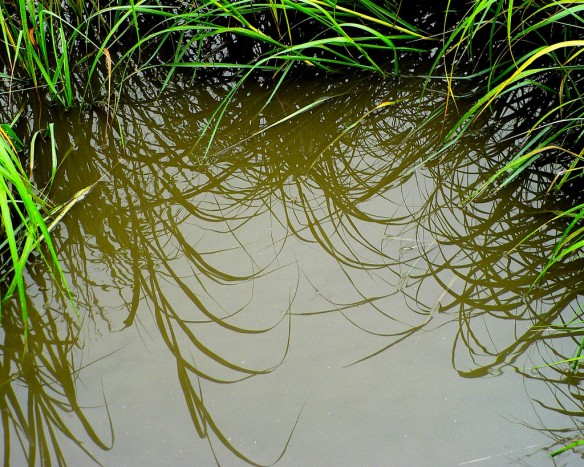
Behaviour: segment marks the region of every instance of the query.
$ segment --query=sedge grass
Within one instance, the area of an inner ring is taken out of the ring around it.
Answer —
[[[352,68],[383,74],[389,73],[387,63],[392,59],[397,72],[399,53],[421,49],[406,44],[406,40],[423,38],[416,29],[399,18],[396,7],[389,2],[382,6],[371,1],[287,0],[261,2],[249,0],[193,2],[178,9],[156,1],[136,0],[42,2],[19,1],[0,3],[0,31],[2,42],[1,71],[12,93],[12,83],[24,82],[44,93],[48,101],[67,109],[77,105],[104,105],[108,111],[112,110],[130,78],[152,68],[164,70],[163,90],[177,71],[197,73],[201,70],[229,69],[240,78],[209,121],[202,135],[208,130],[212,140],[227,106],[240,85],[255,73],[264,72],[280,76],[276,82],[276,90],[295,64],[327,71]],[[49,234],[55,222],[48,225],[51,218],[61,219],[58,212],[50,211],[48,199],[37,191],[29,181],[33,169],[27,175],[19,160],[20,141],[6,125],[0,132],[0,206],[4,239],[1,247],[10,254],[4,279],[8,283],[2,302],[16,291],[20,299],[23,321],[28,323],[23,274],[28,259],[44,239],[57,276],[62,274]],[[78,196],[61,209],[62,215],[83,196]],[[34,166],[34,143],[38,133],[32,136],[30,160]],[[56,169],[56,157],[53,140],[52,163],[52,179]],[[248,47],[255,52],[246,59],[242,59]],[[311,24],[310,28],[301,29],[304,23]]]
[[[6,72],[15,78],[29,79],[35,87],[47,89],[51,100],[65,107],[97,100],[109,101],[112,90],[112,81],[116,81],[118,92],[129,77],[151,67],[167,67],[166,85],[177,68],[208,69],[229,67],[236,72],[251,67],[274,72],[296,62],[329,71],[351,67],[383,74],[388,72],[386,64],[393,59],[394,72],[399,72],[398,62],[399,54],[405,51],[420,51],[419,47],[406,44],[407,40],[423,38],[422,34],[398,16],[396,7],[389,2],[382,5],[365,0],[359,2],[322,0],[285,0],[261,2],[251,0],[194,2],[179,9],[153,1],[67,2],[30,2],[19,0],[13,9],[6,3],[0,4],[0,26],[5,50],[4,59]],[[75,86],[75,75],[82,75],[84,86]]]
[[[472,62],[475,74],[485,76],[471,106],[445,134],[446,147],[459,139],[479,117],[485,114],[496,104],[507,101],[510,95],[521,93],[545,96],[548,107],[542,107],[540,115],[529,116],[530,126],[523,137],[524,143],[516,155],[488,178],[485,184],[471,195],[471,200],[493,187],[499,189],[508,185],[535,164],[544,164],[548,161],[562,161],[563,168],[557,171],[550,187],[542,196],[550,196],[561,191],[571,183],[577,182],[582,175],[584,107],[584,96],[581,91],[584,83],[584,42],[581,38],[584,27],[584,7],[581,2],[554,1],[541,4],[533,2],[505,2],[501,0],[475,1],[450,34],[445,37],[444,44],[433,65],[433,71],[442,66],[446,72],[450,96],[454,95],[451,84],[456,80],[458,71]],[[556,263],[569,257],[579,257],[584,246],[584,230],[581,225],[584,214],[584,204],[578,204],[557,214],[568,221],[564,232],[558,240],[557,248],[537,278],[539,282]],[[478,45],[483,37],[485,45]]]
[[[34,251],[38,251],[49,266],[54,276],[61,280],[65,277],[58,261],[56,251],[50,237],[51,226],[46,223],[57,211],[51,212],[47,198],[37,191],[30,181],[18,155],[19,151],[23,149],[23,144],[9,125],[0,125],[0,214],[2,221],[2,240],[0,250],[7,258],[3,261],[1,279],[6,288],[0,296],[0,319],[3,304],[16,292],[18,296],[24,327],[24,338],[27,343],[29,324],[28,311],[25,290],[24,273],[28,259]],[[51,124],[49,131],[54,156],[54,147],[53,128]],[[66,295],[71,299],[71,294],[63,280]],[[46,244],[46,253],[40,247],[42,241]],[[34,151],[31,151],[31,160],[34,159]]]
[[[179,7],[148,0],[37,2],[19,1],[0,4],[0,29],[3,45],[3,75],[10,77],[9,82],[27,80],[35,87],[46,90],[48,99],[66,108],[76,105],[100,103],[112,110],[132,77],[153,69],[162,71],[162,91],[177,72],[197,74],[211,70],[229,70],[235,77],[235,83],[205,125],[200,138],[203,153],[208,154],[225,110],[242,84],[260,71],[276,78],[267,105],[288,75],[298,66],[326,71],[353,68],[376,74],[398,73],[400,54],[420,52],[436,43],[399,16],[399,5],[390,2],[313,0],[215,1],[194,2]],[[443,40],[429,73],[444,69],[450,98],[454,99],[453,83],[462,67],[480,81],[474,102],[452,127],[446,129],[445,145],[455,143],[480,116],[510,95],[531,87],[548,96],[552,107],[534,118],[523,147],[511,161],[495,172],[473,197],[498,183],[499,188],[510,184],[532,165],[550,157],[567,156],[569,163],[554,179],[553,191],[559,191],[582,175],[582,124],[584,117],[584,98],[580,92],[584,75],[583,7],[581,2],[506,2],[502,0],[476,0],[466,12],[459,12],[451,29],[443,34]],[[584,245],[584,231],[580,225],[584,212],[578,207],[564,213],[568,226],[541,277],[558,262],[579,253]],[[462,4],[450,0],[445,11],[454,11]],[[4,206],[14,201],[7,196],[2,201]],[[450,27],[445,13],[444,28]]]

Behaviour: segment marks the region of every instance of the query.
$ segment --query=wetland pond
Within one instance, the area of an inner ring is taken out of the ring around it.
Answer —
[[[565,366],[545,366],[573,355],[579,341],[550,325],[569,321],[578,311],[579,270],[562,269],[536,287],[530,287],[554,245],[554,225],[541,230],[546,200],[535,195],[550,179],[544,170],[527,174],[523,180],[469,202],[469,197],[512,153],[516,142],[508,137],[520,124],[521,102],[482,121],[434,160],[425,160],[438,149],[444,122],[426,120],[444,101],[444,94],[431,88],[420,98],[423,81],[413,78],[392,81],[351,76],[317,82],[298,80],[285,84],[265,108],[271,89],[259,83],[245,85],[227,108],[206,160],[201,157],[206,143],[196,139],[231,85],[174,85],[161,96],[137,86],[117,110],[118,121],[98,110],[60,114],[55,125],[58,153],[63,158],[52,198],[61,203],[96,181],[96,185],[52,233],[79,317],[40,259],[31,264],[26,277],[31,319],[28,354],[23,355],[22,325],[16,302],[9,303],[2,313],[2,409],[4,458],[15,465],[47,458],[71,465],[244,465],[248,463],[288,465],[540,465],[577,463],[581,455],[571,451],[552,460],[548,453],[580,435],[582,407],[577,374],[569,377]],[[35,175],[39,184],[48,166]]]

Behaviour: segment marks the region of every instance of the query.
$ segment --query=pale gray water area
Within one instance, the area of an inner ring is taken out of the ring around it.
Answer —
[[[578,341],[548,327],[577,312],[578,271],[561,271],[533,290],[529,288],[553,246],[551,226],[508,252],[544,222],[528,187],[543,182],[533,173],[521,183],[465,203],[513,149],[506,138],[514,121],[477,121],[474,131],[429,163],[424,162],[438,148],[443,119],[421,126],[444,99],[439,86],[420,97],[422,82],[410,78],[399,82],[351,78],[319,83],[295,81],[284,86],[263,110],[270,91],[259,85],[247,85],[228,107],[205,160],[206,138],[197,145],[197,137],[229,85],[176,87],[158,99],[137,88],[134,99],[120,104],[117,120],[98,111],[64,116],[57,128],[59,153],[68,155],[60,169],[55,198],[62,201],[104,176],[53,233],[80,318],[57,290],[41,260],[31,266],[28,281],[32,312],[29,354],[22,358],[22,326],[14,311],[4,310],[2,373],[7,377],[2,400],[5,451],[16,466],[45,448],[69,465],[88,465],[92,457],[103,465],[243,465],[249,463],[284,465],[570,465],[582,461],[578,452],[549,457],[568,437],[578,438],[582,417],[578,380],[565,378],[566,366],[533,369],[573,355]]]

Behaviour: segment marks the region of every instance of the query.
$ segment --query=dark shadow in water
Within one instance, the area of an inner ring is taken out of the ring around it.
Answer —
[[[140,327],[149,314],[176,363],[177,376],[192,422],[199,436],[211,440],[211,434],[234,455],[250,463],[257,462],[238,450],[216,423],[204,402],[201,380],[224,384],[275,371],[287,355],[294,320],[311,315],[340,312],[358,330],[387,338],[386,345],[358,361],[369,359],[416,333],[457,320],[460,328],[452,348],[453,365],[462,377],[495,376],[509,366],[529,378],[541,379],[566,396],[540,405],[578,418],[580,395],[562,374],[526,371],[525,356],[549,354],[561,358],[556,341],[570,339],[560,332],[546,334],[550,325],[564,319],[583,284],[575,271],[559,271],[538,287],[530,287],[555,242],[553,226],[517,246],[519,240],[542,225],[540,186],[550,181],[534,170],[524,181],[465,205],[468,196],[492,173],[515,142],[503,140],[517,120],[506,114],[480,124],[437,162],[418,167],[437,147],[441,126],[426,126],[414,133],[444,101],[438,94],[419,102],[419,82],[387,83],[350,77],[330,84],[292,83],[265,109],[266,92],[249,84],[223,117],[226,125],[217,136],[210,161],[199,160],[195,144],[200,131],[229,85],[192,91],[175,88],[158,101],[136,86],[134,100],[119,108],[123,136],[115,126],[107,130],[105,116],[89,112],[60,118],[59,153],[70,155],[61,168],[61,201],[109,173],[55,233],[62,259],[84,321],[78,324],[63,313],[55,320],[47,304],[56,303],[44,291],[30,306],[38,308],[32,327],[45,337],[38,346],[31,335],[30,354],[22,361],[18,324],[4,317],[6,376],[2,401],[5,445],[9,445],[7,424],[12,423],[25,452],[34,452],[35,439],[40,455],[61,457],[53,426],[76,443],[79,438],[55,415],[57,410],[72,410],[92,443],[101,449],[110,449],[93,430],[75,399],[75,377],[83,368],[70,363],[72,346],[84,347],[75,337],[79,326],[105,324],[112,333]],[[296,250],[302,245],[314,248],[316,263],[326,257],[338,263],[340,285],[328,289]],[[21,374],[30,394],[27,408],[17,404],[12,386],[19,379]],[[327,102],[265,131],[261,130],[323,97],[331,96]],[[51,290],[43,271],[30,271],[35,285],[43,290]],[[509,331],[497,336],[490,332],[492,321],[509,321]],[[241,354],[234,355],[220,343],[223,339],[241,341]],[[35,425],[19,414],[45,414],[47,422]],[[46,387],[59,392],[62,402],[35,390]],[[396,310],[392,300],[403,295],[404,310]],[[314,307],[301,301],[305,295],[319,298]],[[564,399],[578,405],[568,411]],[[385,101],[392,105],[370,112]]]

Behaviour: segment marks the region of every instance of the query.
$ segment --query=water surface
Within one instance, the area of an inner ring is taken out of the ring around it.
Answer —
[[[507,112],[476,124],[474,130],[432,162],[426,159],[437,150],[446,121],[425,121],[445,101],[438,85],[420,99],[420,80],[383,81],[352,77],[316,82],[299,80],[286,84],[264,108],[271,91],[267,84],[246,85],[228,108],[206,158],[199,134],[231,84],[176,86],[161,98],[139,86],[113,117],[101,109],[63,115],[56,124],[59,154],[66,154],[53,197],[62,203],[83,187],[98,183],[55,231],[55,239],[79,315],[57,289],[41,260],[32,265],[27,279],[33,315],[29,354],[22,358],[22,326],[12,310],[3,312],[3,412],[5,456],[16,463],[45,456],[73,465],[86,464],[90,458],[105,465],[238,465],[247,463],[291,465],[491,465],[551,463],[548,454],[564,437],[578,436],[581,410],[577,376],[565,378],[566,367],[533,369],[573,355],[575,340],[548,327],[578,313],[579,274],[567,268],[552,275],[539,287],[529,288],[553,246],[554,224],[519,245],[519,241],[550,217],[541,211],[547,201],[533,195],[549,179],[535,171],[513,185],[469,203],[469,197],[513,150],[514,141],[506,138],[520,123]],[[578,453],[560,456],[558,463],[577,461]]]

